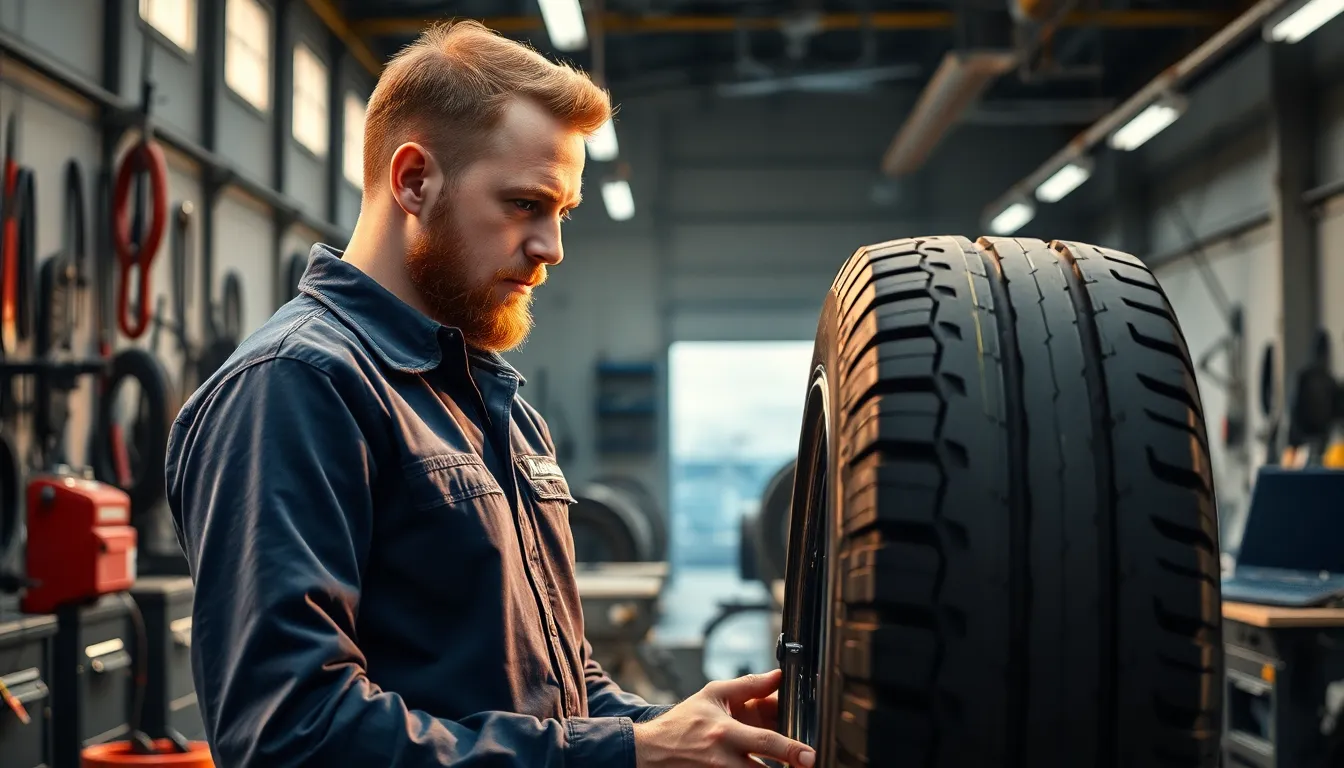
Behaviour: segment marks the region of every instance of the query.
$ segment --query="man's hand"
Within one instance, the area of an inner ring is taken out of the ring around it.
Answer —
[[[638,768],[706,768],[710,766],[739,766],[743,768],[759,768],[760,762],[751,759],[752,755],[773,760],[793,768],[812,768],[816,753],[809,747],[773,731],[777,715],[777,691],[782,673],[776,670],[769,673],[710,683],[700,691],[654,720],[635,725],[636,761]]]

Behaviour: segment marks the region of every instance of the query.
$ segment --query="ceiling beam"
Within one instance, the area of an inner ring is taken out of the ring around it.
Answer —
[[[355,59],[371,74],[376,78],[382,73],[382,59],[375,55],[361,33],[351,25],[344,15],[331,0],[306,0],[307,5],[313,12],[347,48]]]
[[[733,32],[740,30],[781,30],[796,24],[797,18],[789,16],[740,18],[726,15],[711,15],[639,17],[605,12],[602,16],[604,34],[617,34]],[[1072,12],[1063,19],[1060,26],[1114,29],[1139,29],[1215,27],[1228,23],[1234,15],[1226,12],[1194,11],[1094,10]],[[956,20],[955,13],[940,11],[898,11],[894,12],[873,12],[866,20],[867,26],[880,31],[907,30],[952,29]],[[368,37],[391,35],[416,35],[426,27],[454,17],[436,16],[373,18],[359,20],[351,25],[356,33]],[[532,32],[545,29],[540,16],[504,16],[478,18],[483,24],[502,33]],[[856,30],[865,28],[865,15],[856,13],[824,13],[815,17],[819,31]]]

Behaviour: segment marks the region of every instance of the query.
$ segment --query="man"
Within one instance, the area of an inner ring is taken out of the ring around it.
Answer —
[[[389,63],[372,97],[366,117],[364,198],[360,217],[345,254],[316,245],[296,299],[283,306],[186,404],[173,424],[166,466],[171,511],[196,584],[192,652],[195,685],[213,753],[221,768],[287,768],[293,766],[643,768],[753,765],[752,754],[803,767],[812,765],[812,750],[773,731],[779,673],[714,683],[676,707],[655,707],[619,689],[590,656],[573,575],[573,544],[566,521],[570,494],[543,418],[516,393],[523,380],[498,354],[521,343],[530,328],[529,296],[562,257],[560,222],[578,204],[586,138],[611,115],[608,96],[583,76],[472,23],[433,28]]]

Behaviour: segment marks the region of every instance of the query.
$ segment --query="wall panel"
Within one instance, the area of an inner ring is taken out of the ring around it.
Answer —
[[[275,289],[274,224],[269,209],[241,193],[229,192],[220,198],[216,212],[216,230],[214,257],[214,301],[219,302],[222,298],[223,283],[227,273],[234,272],[239,276],[242,289],[242,331],[244,335],[252,333],[274,313],[273,293]]]
[[[31,45],[65,64],[73,70],[91,79],[101,79],[102,33],[104,13],[102,0],[0,0],[0,25],[17,34]]]

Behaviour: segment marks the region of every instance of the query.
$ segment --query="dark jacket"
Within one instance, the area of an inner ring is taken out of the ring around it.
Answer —
[[[544,419],[516,393],[523,378],[498,356],[468,350],[459,332],[427,319],[324,246],[318,245],[300,285],[301,293],[242,343],[234,357],[189,399],[172,425],[166,464],[168,503],[195,582],[192,654],[194,679],[209,741],[220,768],[285,768],[293,766],[634,768],[633,723],[666,711],[620,690],[591,658],[575,583],[568,506],[573,501]]]

